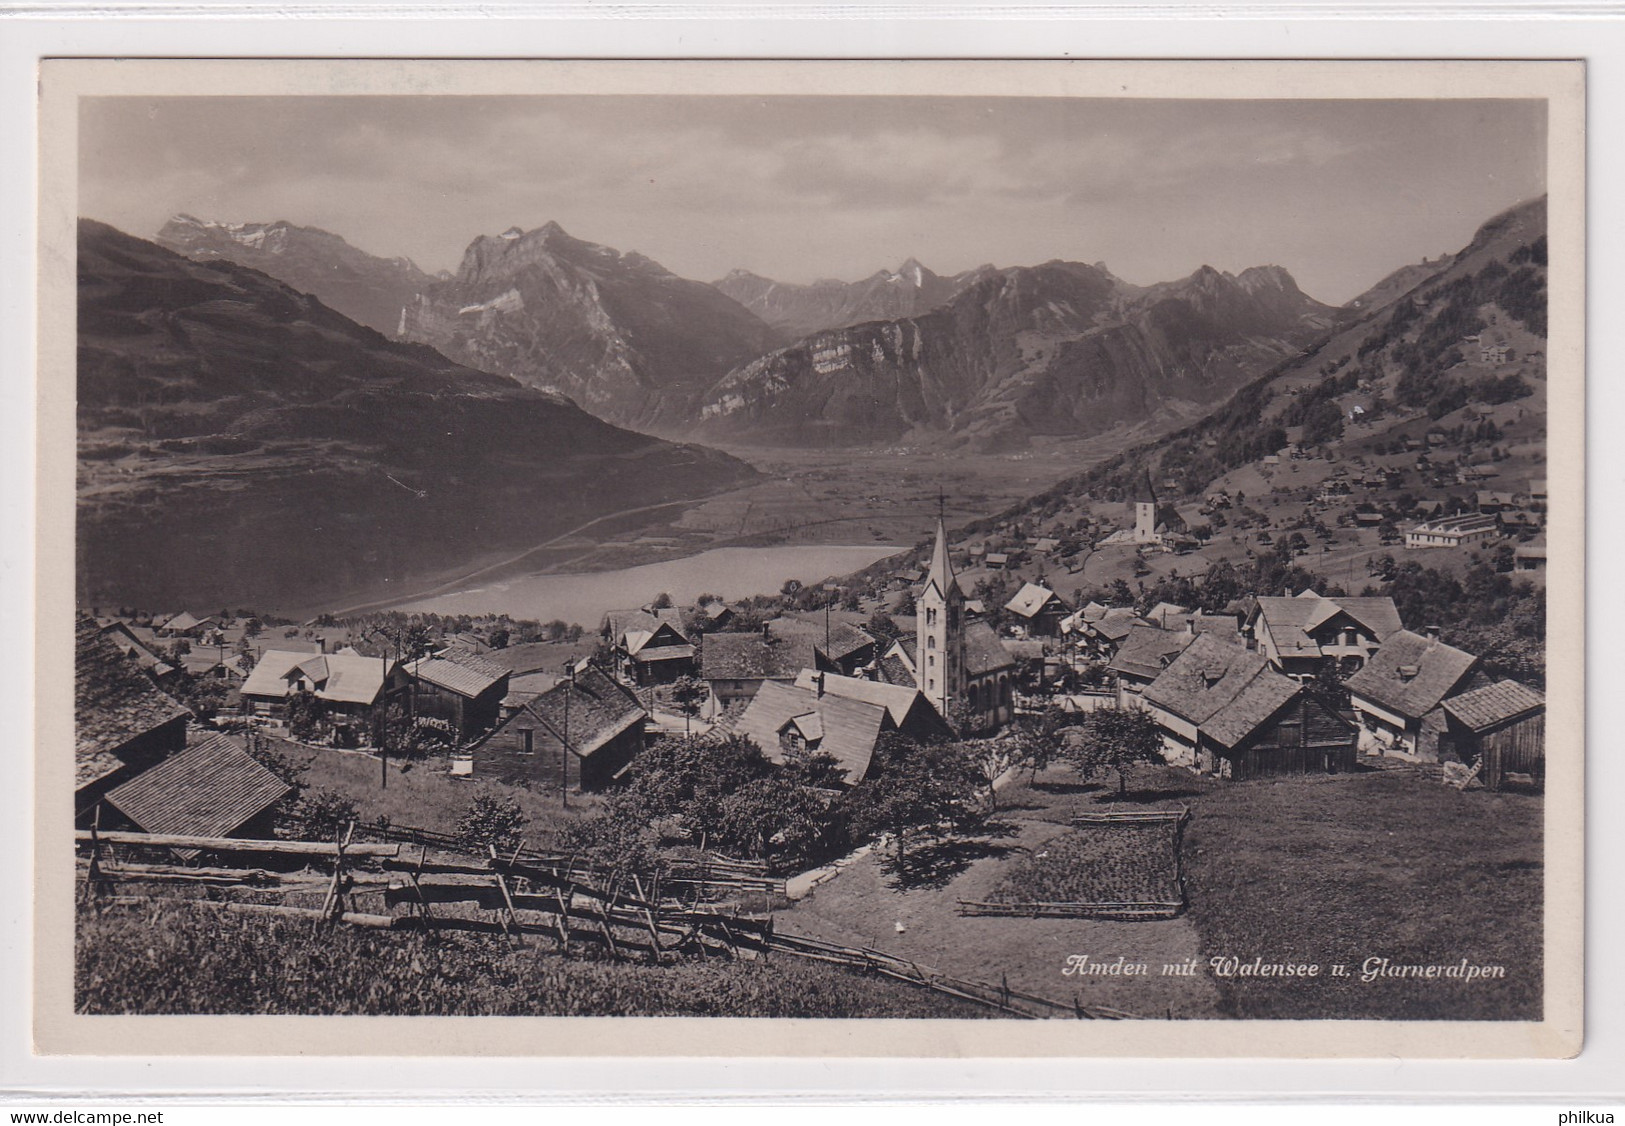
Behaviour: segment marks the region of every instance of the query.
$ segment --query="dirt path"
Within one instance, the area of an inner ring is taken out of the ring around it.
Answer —
[[[1146,922],[968,917],[958,915],[958,899],[987,899],[1002,878],[1004,865],[1063,830],[1063,825],[1039,820],[1016,820],[1017,835],[996,842],[1002,853],[977,860],[941,887],[898,891],[871,852],[777,917],[782,930],[849,945],[866,946],[919,961],[955,975],[996,984],[1005,978],[1010,986],[1057,1000],[1114,1007],[1148,1018],[1207,1018],[1215,1016],[1218,995],[1209,976],[1162,976],[1162,967],[1199,954],[1199,938],[1188,917]],[[1072,954],[1087,954],[1092,961],[1112,962],[1120,955],[1149,966],[1148,976],[1067,976],[1061,972]]]

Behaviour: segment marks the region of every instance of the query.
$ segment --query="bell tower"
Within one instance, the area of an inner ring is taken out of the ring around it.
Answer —
[[[935,548],[924,586],[917,600],[918,616],[916,670],[920,689],[945,719],[950,718],[950,709],[957,704],[968,704],[966,693],[964,626],[965,600],[952,569],[944,523],[939,515]]]

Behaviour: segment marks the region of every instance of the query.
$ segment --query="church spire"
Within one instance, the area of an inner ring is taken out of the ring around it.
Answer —
[[[927,578],[927,584],[935,584],[943,597],[948,598],[956,580],[952,568],[945,525],[940,514],[933,556]]]

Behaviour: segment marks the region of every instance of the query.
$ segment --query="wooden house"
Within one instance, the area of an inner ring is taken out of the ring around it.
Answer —
[[[1443,700],[1446,728],[1441,740],[1441,757],[1454,757],[1479,767],[1479,780],[1490,790],[1498,790],[1510,782],[1539,788],[1544,785],[1544,695],[1512,680],[1504,680]]]
[[[1147,625],[1133,627],[1106,667],[1116,677],[1116,699],[1119,707],[1137,704],[1146,687],[1154,681],[1180,653],[1195,640],[1196,635],[1188,631],[1171,631]]]
[[[97,803],[110,790],[185,748],[189,710],[156,686],[136,661],[119,650],[90,618],[80,618],[75,625],[75,821],[88,826]]]
[[[760,633],[718,633],[706,635],[700,645],[700,676],[708,685],[717,708],[722,709],[750,700],[765,682],[792,682],[803,668],[817,666],[812,638],[797,635],[788,637],[776,635],[767,623]]]
[[[1310,589],[1294,597],[1259,596],[1244,627],[1258,651],[1278,670],[1292,676],[1309,677],[1329,663],[1349,673],[1362,667],[1387,639],[1402,628],[1394,600],[1385,596],[1325,598]]]
[[[632,691],[592,663],[583,661],[550,689],[519,702],[496,728],[472,747],[472,775],[541,791],[592,791],[604,789],[618,779],[644,747],[648,714]]]
[[[400,695],[409,685],[398,661],[385,657],[370,657],[351,651],[335,653],[298,652],[278,649],[265,651],[241,688],[244,709],[254,716],[283,719],[288,698],[301,691],[310,693],[325,706],[329,718],[336,726],[362,733],[376,710]]]
[[[1439,740],[1445,729],[1445,716],[1438,706],[1447,698],[1476,687],[1477,657],[1433,638],[1402,630],[1390,636],[1362,669],[1348,679],[1345,686],[1361,723],[1360,748],[1366,754],[1391,755],[1422,761],[1439,761]]]
[[[1030,637],[1050,637],[1059,635],[1061,621],[1070,615],[1071,609],[1057,593],[1039,584],[1028,582],[1005,604],[1005,610],[1009,612],[1014,622]]]
[[[864,630],[849,623],[834,623],[814,644],[815,668],[847,677],[873,663],[880,654],[879,640]]]
[[[626,681],[641,686],[670,683],[696,670],[696,647],[682,631],[681,613],[671,607],[655,610],[612,611],[606,616],[601,633],[615,655],[617,676]]]
[[[1355,767],[1357,735],[1354,725],[1290,678],[1274,670],[1262,655],[1211,636],[1198,636],[1144,689],[1141,699],[1162,730],[1165,754],[1169,761],[1205,773],[1240,780],[1275,775],[1349,771]]]
[[[413,714],[445,721],[460,740],[490,729],[498,720],[501,703],[510,690],[511,672],[501,665],[464,650],[449,649],[434,657],[424,658],[407,666],[406,672],[411,684],[410,701]]]

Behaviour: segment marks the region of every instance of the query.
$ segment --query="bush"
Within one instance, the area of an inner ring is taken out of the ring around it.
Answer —
[[[320,790],[302,795],[297,808],[305,839],[330,841],[342,838],[348,826],[360,820],[356,801],[334,791]]]
[[[479,793],[473,797],[458,823],[457,834],[461,843],[471,852],[484,856],[492,846],[499,852],[511,852],[519,845],[529,820],[516,801],[501,799],[489,793]]]

